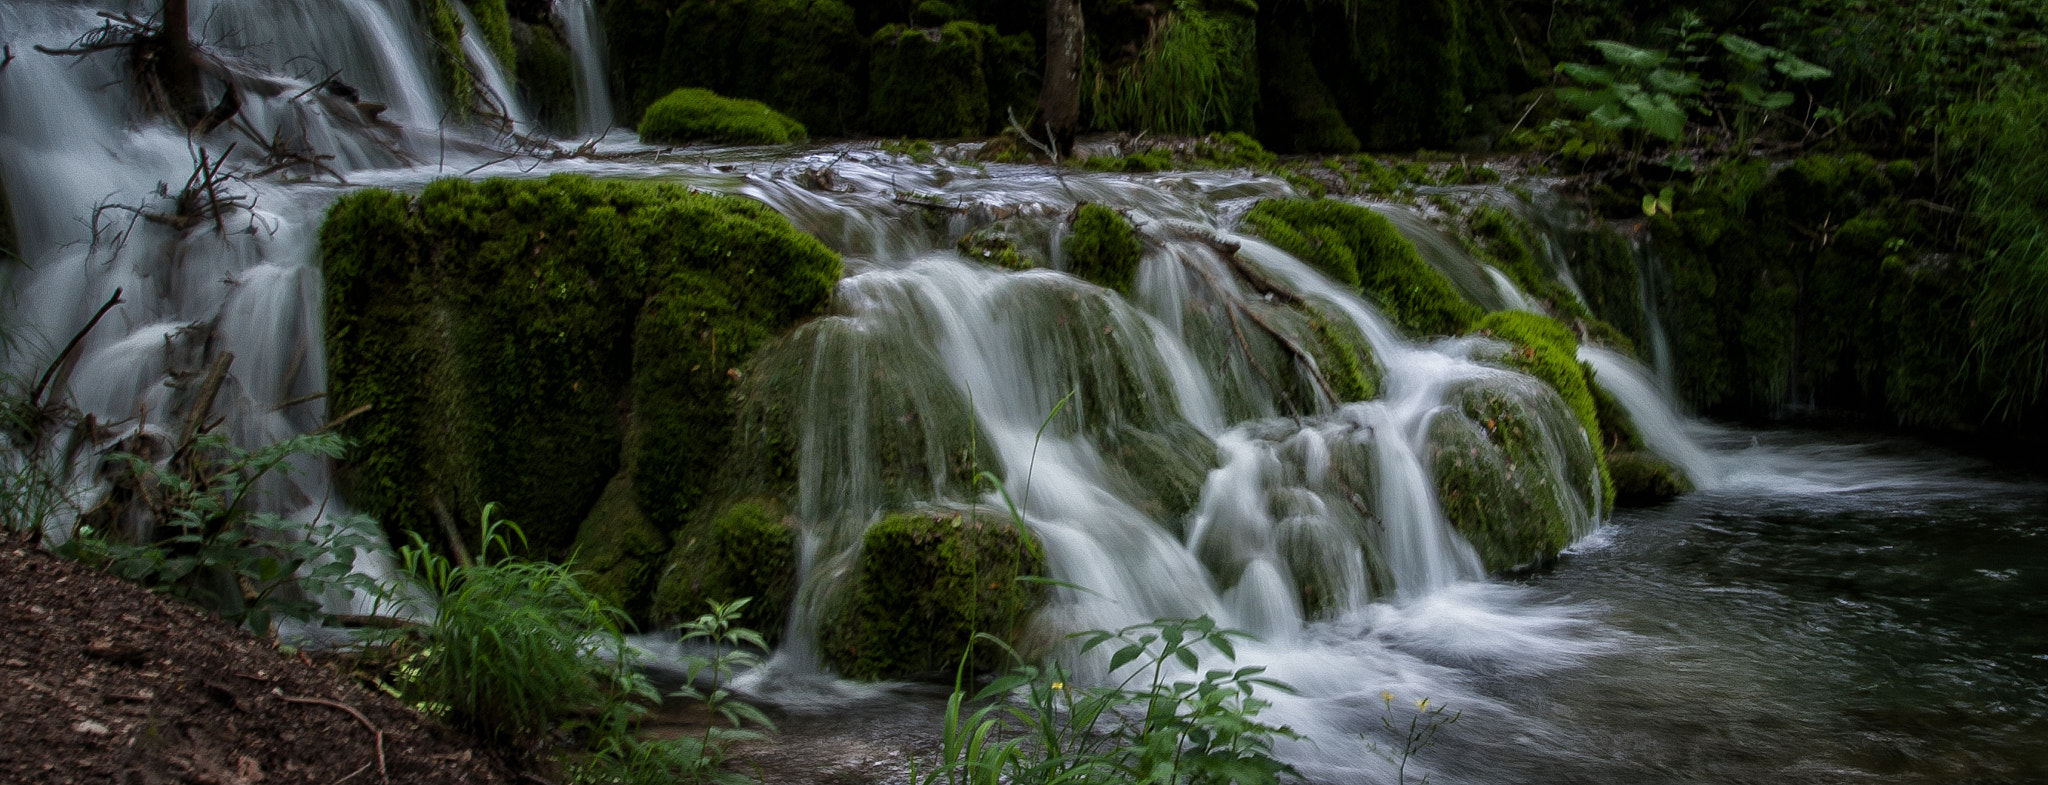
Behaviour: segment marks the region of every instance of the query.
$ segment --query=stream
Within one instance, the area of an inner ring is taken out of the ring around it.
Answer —
[[[1307,736],[1278,750],[1313,783],[1396,782],[1403,776],[1387,751],[1423,697],[1459,717],[1404,772],[1440,783],[1609,782],[2032,782],[2048,768],[2048,484],[1899,437],[1847,431],[1747,430],[1696,422],[1665,398],[1655,373],[1597,348],[1582,353],[1661,457],[1689,472],[1701,490],[1655,508],[1602,510],[1585,434],[1546,386],[1491,362],[1501,344],[1480,338],[1413,340],[1357,293],[1238,229],[1258,200],[1298,195],[1284,180],[1237,171],[1124,175],[957,161],[964,148],[923,163],[858,142],[800,148],[653,148],[610,126],[592,5],[564,0],[556,8],[579,59],[579,127],[603,157],[509,158],[511,132],[532,130],[514,95],[501,96],[510,128],[443,130],[425,42],[399,2],[335,2],[332,19],[257,0],[193,0],[195,9],[258,45],[236,50],[272,89],[250,91],[243,117],[265,131],[290,129],[347,178],[250,178],[235,186],[254,199],[221,236],[126,220],[113,235],[97,207],[159,205],[190,174],[197,149],[221,153],[229,137],[195,140],[139,117],[112,54],[71,60],[30,53],[30,44],[60,46],[97,23],[88,5],[42,1],[0,5],[0,35],[22,58],[0,74],[0,161],[30,265],[6,271],[6,325],[21,344],[3,370],[29,376],[120,287],[126,301],[83,343],[68,382],[75,405],[109,429],[85,444],[74,491],[86,503],[105,491],[84,469],[93,453],[125,440],[168,438],[148,413],[172,410],[214,356],[237,355],[221,408],[236,443],[256,447],[316,428],[338,414],[309,399],[326,385],[316,231],[326,206],[353,186],[417,191],[437,177],[582,175],[664,181],[761,200],[846,257],[833,313],[784,340],[816,348],[796,410],[807,413],[796,511],[803,585],[782,650],[738,686],[779,711],[785,734],[764,753],[763,775],[775,782],[896,780],[936,736],[944,697],[925,685],[853,684],[831,678],[814,638],[820,606],[845,579],[863,531],[893,500],[997,506],[1000,496],[963,494],[938,477],[889,477],[869,419],[909,405],[923,424],[966,410],[1024,520],[1045,544],[1050,575],[1066,583],[1035,622],[1041,636],[1205,614],[1261,636],[1237,654],[1295,688],[1264,715]],[[1518,577],[1491,577],[1440,508],[1428,461],[1437,422],[1474,390],[1511,399],[1529,412],[1546,482],[1578,541],[1555,564]],[[1370,349],[1385,378],[1375,400],[1298,402],[1265,371],[1230,321],[1270,303],[1231,272],[1238,263],[1280,283]],[[1058,272],[1065,218],[1082,201],[1122,209],[1149,247],[1131,292],[1121,297]],[[1186,514],[1165,517],[1134,498],[1132,470],[1109,449],[1117,438],[1196,446],[1215,455]],[[1472,300],[1495,310],[1529,307],[1511,281],[1435,233],[1423,207],[1374,203]],[[306,459],[268,502],[299,521],[342,513],[328,464]],[[955,249],[963,234],[1006,221],[1051,270],[1001,271]],[[345,69],[388,113],[369,129],[311,88],[329,66]],[[475,38],[463,39],[489,91],[510,93],[504,70]],[[1064,395],[1088,387],[1086,395],[1067,426],[1044,427]],[[1513,200],[1493,186],[1465,191],[1472,199]],[[358,597],[327,597],[332,610],[361,609]],[[292,55],[318,51],[321,68],[293,65]]]

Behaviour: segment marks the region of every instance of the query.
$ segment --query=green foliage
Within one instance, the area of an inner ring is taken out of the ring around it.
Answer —
[[[1337,201],[1269,200],[1260,203],[1245,217],[1245,225],[1269,241],[1313,265],[1338,282],[1356,288],[1376,300],[1394,321],[1421,334],[1459,334],[1483,314],[1478,307],[1462,299],[1441,274],[1424,262],[1415,248],[1388,220],[1366,208]]]
[[[665,785],[678,782],[742,785],[752,780],[724,769],[730,744],[763,738],[759,732],[747,729],[748,724],[773,731],[773,723],[756,708],[736,699],[726,686],[740,669],[760,668],[764,660],[752,650],[766,651],[767,645],[759,633],[736,625],[752,598],[741,598],[726,603],[710,602],[709,611],[677,627],[684,645],[698,640],[711,647],[711,656],[685,655],[685,684],[671,696],[698,701],[712,717],[701,735],[653,741],[619,733],[604,748],[573,770],[573,782],[595,785]],[[700,690],[695,686],[701,676],[709,678],[708,688]]]
[[[628,467],[637,506],[657,531],[670,532],[694,517],[726,461],[742,368],[762,341],[821,311],[840,273],[838,257],[760,203],[659,184],[607,182],[558,175],[537,181],[437,182],[416,200],[383,190],[358,191],[337,201],[321,230],[321,251],[326,284],[330,389],[338,411],[372,406],[342,428],[363,447],[341,473],[348,499],[398,531],[425,532],[438,543],[442,529],[427,515],[437,501],[462,517],[473,517],[488,498],[523,520],[537,550],[561,554],[623,464]]]
[[[533,745],[559,729],[583,728],[596,731],[596,738],[615,738],[645,711],[636,701],[654,700],[658,695],[636,668],[637,655],[623,637],[624,615],[581,586],[569,565],[525,561],[512,555],[515,540],[525,536],[516,524],[495,518],[495,505],[486,505],[481,514],[480,548],[475,564],[456,564],[432,551],[416,533],[400,553],[404,569],[430,595],[432,622],[414,632],[414,651],[400,663],[398,689],[406,700],[486,739],[515,748]]]
[[[640,122],[638,132],[644,141],[661,144],[701,141],[780,145],[804,140],[808,136],[804,126],[757,101],[726,98],[704,89],[687,88],[677,90],[649,107]]]
[[[467,117],[477,96],[477,89],[470,71],[460,41],[463,29],[460,17],[451,4],[460,0],[424,0],[423,5],[430,37],[436,48],[433,58],[452,111],[457,118]]]
[[[1076,208],[1069,233],[1063,242],[1068,271],[1080,278],[1127,295],[1131,293],[1139,263],[1143,254],[1142,242],[1128,219],[1115,210],[1098,204],[1084,203]]]
[[[136,543],[116,532],[96,530],[86,521],[56,552],[195,604],[267,636],[275,619],[323,620],[319,599],[330,590],[354,593],[373,591],[375,585],[353,567],[359,553],[379,551],[374,522],[360,516],[326,516],[310,524],[251,510],[267,475],[290,473],[292,460],[302,457],[338,458],[343,452],[343,440],[331,434],[302,435],[258,450],[245,450],[214,434],[196,436],[181,455],[163,467],[136,455],[117,453],[114,458],[129,475],[122,483],[137,489],[149,533]]]
[[[1094,171],[1139,172],[1245,168],[1263,171],[1276,163],[1276,157],[1248,135],[1238,132],[1211,135],[1182,142],[1158,142],[1142,152],[1116,156],[1093,156],[1083,160],[1083,167]]]
[[[1663,52],[1640,49],[1615,41],[1596,41],[1591,44],[1604,55],[1607,65],[1597,66],[1575,63],[1560,63],[1556,69],[1586,87],[1568,87],[1557,92],[1560,99],[1588,113],[1590,119],[1601,126],[1618,130],[1637,129],[1671,142],[1678,142],[1684,134],[1688,115],[1680,99],[1698,94],[1702,87],[1699,79],[1680,71],[1664,68],[1670,56]]]
[[[972,700],[1002,699],[963,717],[966,694],[958,684],[948,704],[937,766],[912,782],[966,784],[1100,782],[1272,784],[1297,776],[1291,767],[1272,756],[1274,740],[1303,738],[1287,727],[1268,725],[1257,718],[1270,704],[1256,695],[1261,688],[1293,695],[1292,687],[1263,675],[1264,667],[1200,670],[1206,653],[1236,661],[1235,642],[1253,639],[1247,632],[1222,628],[1206,616],[1196,619],[1163,619],[1118,630],[1077,633],[1083,655],[1099,648],[1109,652],[1111,685],[1087,686],[1069,683],[1070,673],[1056,661],[1034,666],[994,638],[982,637],[1007,652],[1016,666],[981,690]]]
[[[1036,586],[1015,579],[1042,572],[1043,555],[1036,543],[1014,523],[992,516],[921,512],[893,514],[867,528],[850,584],[841,589],[820,626],[820,647],[842,676],[865,679],[892,678],[947,668],[967,651],[977,632],[992,632],[1011,638],[1037,597]]]
[[[2048,396],[2048,286],[2048,143],[2040,131],[2048,119],[2048,81],[2037,74],[2015,74],[1983,105],[1974,110],[1967,121],[1965,140],[1974,147],[1976,161],[1965,178],[1972,208],[1988,241],[1980,281],[1972,303],[1971,356],[1997,419],[2012,421],[2031,416],[2038,427]]]
[[[1095,127],[1166,134],[1200,134],[1212,131],[1241,131],[1251,129],[1259,88],[1255,25],[1249,17],[1235,13],[1207,11],[1192,3],[1183,3],[1164,16],[1149,45],[1126,64],[1095,66],[1087,93],[1090,116]]]

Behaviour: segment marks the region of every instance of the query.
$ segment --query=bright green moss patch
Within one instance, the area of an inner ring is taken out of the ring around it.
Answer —
[[[647,109],[639,126],[639,133],[644,141],[656,143],[677,143],[695,141],[712,141],[746,144],[786,144],[803,140],[807,134],[804,126],[756,101],[726,98],[704,89],[687,88],[677,90]]]
[[[1341,202],[1322,200],[1268,200],[1260,203],[1246,216],[1245,225],[1260,236],[1318,268],[1337,281],[1356,288],[1376,300],[1395,322],[1423,334],[1443,335],[1460,333],[1482,315],[1481,309],[1460,297],[1443,275],[1427,264],[1414,247],[1388,220],[1366,208]]]
[[[1490,314],[1475,325],[1474,329],[1513,344],[1514,348],[1501,359],[1507,365],[1536,377],[1547,384],[1561,396],[1579,422],[1598,462],[1603,486],[1603,507],[1612,505],[1614,490],[1604,463],[1604,445],[1596,403],[1590,385],[1591,370],[1577,360],[1577,342],[1568,329],[1554,320],[1535,314],[1513,311]]]
[[[458,119],[467,117],[476,98],[474,80],[467,66],[460,39],[463,32],[463,24],[451,3],[460,0],[423,0],[429,35],[436,46],[433,56],[450,107]]]
[[[974,634],[981,631],[1012,641],[1041,593],[1017,577],[1042,573],[1043,555],[1035,542],[1024,536],[1006,519],[986,513],[974,518],[957,512],[925,511],[890,515],[867,529],[849,585],[843,587],[821,626],[819,643],[826,657],[844,677],[867,679],[898,678],[915,674],[952,670]],[[999,664],[1000,652],[984,646],[976,664]]]
[[[484,502],[500,501],[502,514],[521,523],[537,552],[560,557],[623,466],[637,507],[656,532],[667,533],[698,516],[731,437],[738,371],[762,342],[821,310],[840,272],[838,257],[759,203],[658,184],[607,182],[558,175],[540,181],[439,181],[416,198],[381,190],[358,191],[336,202],[320,235],[326,294],[331,399],[336,412],[371,406],[342,429],[359,444],[341,475],[348,499],[395,531],[414,531],[437,543],[444,537],[428,512],[438,501],[458,520],[473,520]]]
[[[512,23],[505,0],[454,0],[466,3],[477,23],[481,39],[501,64],[509,66],[514,62],[516,55],[513,38]]]
[[[668,555],[654,598],[650,615],[656,619],[686,619],[704,611],[708,601],[726,602],[751,597],[748,627],[761,631],[771,642],[782,634],[797,582],[795,530],[777,503],[761,498],[733,504],[714,518],[687,526],[676,533],[674,549]]]
[[[1098,204],[1084,203],[1077,208],[1072,220],[1070,231],[1063,244],[1068,271],[1080,278],[1127,295],[1132,291],[1137,269],[1143,253],[1143,245],[1131,223],[1120,212]]]

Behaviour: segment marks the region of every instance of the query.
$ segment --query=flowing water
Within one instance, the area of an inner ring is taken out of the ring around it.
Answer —
[[[22,57],[0,72],[0,161],[30,265],[7,272],[8,373],[34,374],[118,287],[126,300],[83,343],[68,383],[76,405],[110,427],[89,446],[164,436],[208,362],[236,355],[221,406],[237,441],[253,447],[317,427],[333,414],[310,396],[325,386],[315,240],[321,210],[351,184],[416,189],[438,176],[538,176],[559,171],[674,181],[763,200],[847,257],[834,312],[783,341],[806,376],[792,403],[803,429],[798,496],[804,588],[783,652],[746,685],[795,715],[867,721],[869,743],[928,737],[931,700],[917,690],[822,680],[812,631],[819,601],[843,581],[864,526],[903,504],[1001,504],[946,477],[885,471],[894,412],[913,411],[929,450],[974,437],[1046,550],[1052,575],[1089,591],[1060,590],[1038,622],[1044,634],[1204,613],[1262,636],[1239,655],[1300,689],[1270,711],[1315,741],[1281,749],[1314,782],[1395,781],[1381,718],[1424,696],[1464,713],[1407,771],[1439,782],[2020,780],[2039,776],[2048,657],[2043,487],[1921,446],[1841,435],[1717,430],[1676,415],[1647,370],[1595,348],[1584,354],[1656,451],[1692,475],[1702,491],[1653,510],[1601,511],[1584,435],[1546,387],[1485,361],[1500,347],[1478,339],[1415,342],[1370,305],[1284,252],[1234,231],[1258,199],[1292,194],[1282,181],[1235,172],[1122,176],[1005,165],[918,164],[858,145],[808,150],[690,150],[688,154],[498,166],[497,134],[437,127],[446,111],[410,3],[348,0],[321,7],[250,0],[195,1],[195,15],[239,65],[248,133],[193,140],[144,116],[112,54],[76,59],[31,54],[31,45],[60,46],[96,24],[95,6],[58,2],[0,4],[0,36]],[[1514,399],[1533,414],[1557,499],[1584,538],[1557,566],[1521,580],[1491,579],[1439,509],[1428,461],[1436,429],[1475,390]],[[1148,240],[1135,289],[1124,298],[1051,270],[999,271],[953,250],[960,236],[997,220],[1055,269],[1066,215],[1083,200],[1126,210]],[[333,158],[325,175],[307,166],[234,186],[256,201],[218,232],[164,227],[103,205],[162,211],[202,148],[215,155],[240,138],[238,165],[262,169],[255,136]],[[1353,338],[1385,373],[1379,397],[1337,403],[1284,348],[1306,328],[1305,312]],[[1528,306],[1520,292],[1409,208],[1376,204],[1472,299],[1494,309]],[[595,11],[585,0],[560,0],[554,13],[578,59],[580,130],[610,126]],[[341,511],[323,463],[307,460],[273,504],[302,520]],[[473,63],[509,107],[517,99],[481,45]],[[1301,300],[1296,309],[1244,284],[1240,264]],[[336,70],[383,114],[317,85]],[[103,491],[79,472],[81,501]]]

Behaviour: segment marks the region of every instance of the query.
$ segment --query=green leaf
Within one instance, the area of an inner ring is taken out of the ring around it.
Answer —
[[[1786,52],[1775,64],[1774,68],[1791,80],[1800,81],[1828,78],[1833,75],[1830,70],[1802,59]]]
[[[1143,653],[1144,648],[1133,645],[1119,650],[1111,658],[1109,670],[1113,672],[1134,660]]]
[[[1645,83],[1653,90],[1674,95],[1682,96],[1695,94],[1700,91],[1702,83],[1698,78],[1682,73],[1661,69],[1651,71],[1645,77]]]
[[[1762,95],[1752,103],[1765,110],[1773,110],[1781,109],[1793,103],[1796,98],[1791,92],[1779,91]]]
[[[1638,48],[1612,40],[1597,40],[1590,43],[1611,63],[1633,68],[1649,69],[1659,67],[1669,57],[1665,52]]]
[[[1767,60],[1782,53],[1777,49],[1731,34],[1724,34],[1719,40],[1723,47],[1750,67],[1760,67]]]
[[[1620,103],[1602,105],[1589,114],[1589,119],[1598,125],[1608,128],[1623,129],[1634,127],[1639,124],[1636,116]]]
[[[1578,63],[1564,63],[1557,66],[1557,71],[1578,82],[1594,85],[1605,86],[1613,84],[1617,79],[1617,74],[1612,68]],[[1559,97],[1564,98],[1562,90]]]

